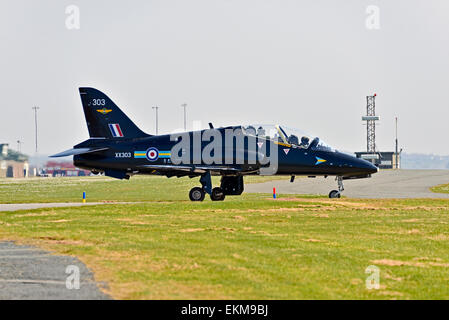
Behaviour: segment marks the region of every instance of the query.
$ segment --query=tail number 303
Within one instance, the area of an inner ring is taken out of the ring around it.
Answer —
[[[93,106],[105,106],[106,104],[106,100],[104,99],[92,99],[90,104]]]

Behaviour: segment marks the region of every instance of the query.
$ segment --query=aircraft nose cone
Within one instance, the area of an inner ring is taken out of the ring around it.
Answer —
[[[375,166],[375,165],[368,161],[364,160],[361,161],[363,161],[363,165],[361,166],[364,171],[369,174],[377,173],[378,171],[378,167]]]
[[[379,170],[379,168],[371,163],[370,164],[370,169],[369,167],[370,173],[377,173]]]

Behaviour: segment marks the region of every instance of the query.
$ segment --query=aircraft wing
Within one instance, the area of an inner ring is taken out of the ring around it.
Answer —
[[[77,155],[83,154],[96,152],[108,150],[110,148],[101,148],[95,147],[97,148],[76,148],[68,150],[65,151],[51,156],[49,156],[53,158],[58,157],[64,157],[68,156]]]
[[[146,169],[152,169],[160,171],[181,171],[195,173],[203,173],[207,171],[224,172],[232,172],[236,173],[241,171],[240,169],[231,167],[212,166],[208,166],[202,165],[198,166],[192,165],[193,166],[183,165],[144,165],[137,168]]]

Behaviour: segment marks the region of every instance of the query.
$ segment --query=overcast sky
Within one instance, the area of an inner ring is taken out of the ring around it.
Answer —
[[[366,96],[377,92],[377,112],[381,118],[377,131],[377,148],[382,151],[394,151],[394,117],[399,116],[399,141],[405,152],[449,154],[449,1],[445,0],[341,0],[142,0],[124,1],[0,0],[0,143],[6,142],[16,149],[18,139],[23,141],[23,152],[34,154],[34,122],[32,106],[39,106],[39,154],[52,154],[67,149],[89,137],[78,92],[79,86],[92,86],[106,93],[140,128],[149,133],[155,133],[155,118],[152,106],[159,106],[159,132],[169,132],[183,126],[182,103],[187,103],[189,129],[192,121],[213,122],[216,126],[243,123],[278,123],[310,132],[340,150],[361,151],[366,149],[366,129],[360,118],[366,111]],[[66,28],[67,5],[77,5],[80,11],[80,30]],[[379,24],[377,29],[375,15],[369,6],[377,6],[379,10]]]

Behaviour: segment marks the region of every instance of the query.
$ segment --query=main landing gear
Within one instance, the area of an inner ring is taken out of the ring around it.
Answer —
[[[191,201],[203,201],[205,198],[206,193],[204,189],[204,188],[199,187],[195,187],[191,189],[189,193],[189,197]],[[219,187],[216,187],[212,189],[210,196],[210,197],[212,201],[222,201],[225,199],[225,195],[223,190]]]
[[[340,176],[338,176],[337,175],[336,180],[338,184],[338,190],[334,190],[330,191],[329,196],[329,198],[340,198],[341,196],[341,192],[344,191],[343,180],[344,179]]]
[[[203,201],[205,197],[205,191],[203,190],[204,189],[199,187],[195,187],[191,189],[189,193],[189,197],[191,201]]]
[[[201,176],[200,181],[203,187],[195,187],[191,189],[189,193],[189,197],[191,201],[203,201],[207,192],[210,196],[212,201],[223,201],[225,198],[225,194],[222,188],[218,187],[212,188],[211,176],[210,171]]]
[[[212,201],[223,201],[227,195],[240,195],[243,191],[244,187],[243,180],[243,176],[222,176],[221,181],[220,187],[212,188],[212,185],[210,171],[201,176],[200,181],[203,187],[195,187],[191,189],[189,193],[189,197],[191,201],[203,201],[205,197],[206,193],[209,194]]]

